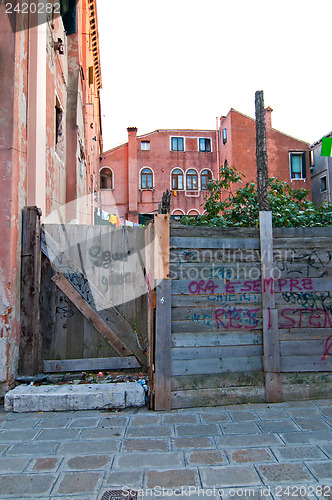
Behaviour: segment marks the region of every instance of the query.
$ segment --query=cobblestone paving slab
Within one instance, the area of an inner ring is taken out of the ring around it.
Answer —
[[[216,500],[245,498],[279,500],[332,500],[332,400],[317,400],[268,404],[234,405],[209,408],[195,408],[162,412],[153,412],[140,408],[118,412],[100,411],[81,411],[26,413],[6,413],[0,410],[0,499],[57,500],[61,499],[100,500],[105,490],[120,489],[125,486],[144,492],[150,489],[150,495],[144,494],[139,500],[163,498],[169,500],[169,495],[161,493],[160,488],[184,490],[190,488],[190,496],[180,495],[182,499],[201,500],[210,497]],[[330,497],[315,489],[330,485]],[[200,489],[204,492],[208,489],[209,495],[199,494]],[[288,494],[287,487],[293,488]]]

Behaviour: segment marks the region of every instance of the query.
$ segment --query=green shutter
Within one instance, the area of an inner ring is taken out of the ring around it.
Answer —
[[[302,155],[302,178],[305,179],[306,179],[306,153],[305,151]]]

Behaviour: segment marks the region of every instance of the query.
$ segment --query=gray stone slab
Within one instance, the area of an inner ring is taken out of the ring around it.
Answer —
[[[293,484],[310,483],[315,482],[314,478],[305,465],[294,463],[279,463],[281,464],[258,465],[257,468],[265,484],[271,484],[275,483],[280,484]]]
[[[267,409],[256,410],[256,413],[261,420],[282,420],[286,419],[287,416],[284,410],[280,409],[266,408]]]
[[[205,413],[201,415],[201,418],[203,422],[210,423],[214,423],[231,422],[231,417],[229,412],[217,412],[213,413]]]
[[[307,400],[309,401],[291,401],[287,402],[277,403],[274,405],[280,408],[316,408],[315,402]]]
[[[96,427],[98,428],[93,428],[83,429],[83,430],[80,436],[80,439],[108,439],[112,438],[119,439],[123,436],[124,432],[124,429],[120,427],[104,427],[106,428]]]
[[[198,415],[199,414],[173,414],[171,415],[163,415],[162,419],[162,423],[165,424],[186,424],[199,422]]]
[[[61,444],[57,452],[58,455],[74,455],[87,454],[104,453],[115,452],[119,450],[120,446],[120,441],[112,439],[105,439],[103,440],[84,440],[73,442],[68,442]]]
[[[9,495],[14,495],[18,498],[27,498],[34,499],[38,495],[46,494],[50,492],[55,480],[55,476],[51,474],[5,474],[0,476],[0,490],[2,496]]]
[[[71,420],[69,417],[59,417],[55,418],[48,418],[42,419],[37,423],[36,428],[37,429],[50,429],[63,428],[67,427],[67,426]]]
[[[292,421],[288,420],[277,420],[275,421],[261,421],[257,423],[258,425],[264,433],[276,433],[293,432],[300,431],[300,430]]]
[[[233,423],[225,423],[221,424],[222,431],[224,435],[233,434],[260,434],[261,432],[260,428],[257,426],[255,422],[235,422]]]
[[[57,470],[62,460],[56,457],[41,457],[43,458],[38,458],[31,461],[29,465],[28,469],[33,472],[51,472]]]
[[[305,418],[316,419],[320,416],[319,413],[319,409],[317,408],[305,408],[303,409],[297,408],[293,409],[284,410],[293,418]]]
[[[325,445],[321,444],[320,447],[327,456],[332,459],[332,444],[327,444]]]
[[[189,486],[200,486],[200,481],[197,469],[185,468],[187,469],[171,470],[147,470],[145,477],[145,487],[150,488],[160,487],[161,488],[179,488]]]
[[[20,430],[27,429],[32,429],[36,427],[40,420],[41,419],[37,419],[27,418],[28,419],[12,420],[5,420],[1,426],[1,430],[5,430],[20,429]]]
[[[85,471],[83,472],[66,472],[61,474],[58,480],[54,490],[51,494],[68,495],[81,493],[84,494],[90,494],[97,493],[101,485],[103,474],[102,472],[89,472]]]
[[[176,468],[185,466],[183,453],[177,452],[146,452],[142,453],[138,452],[134,453],[127,453],[115,456],[113,465],[113,469],[145,469],[153,467],[154,468]]]
[[[227,454],[231,462],[240,464],[241,463],[255,463],[274,462],[276,461],[269,449],[261,448],[246,448],[244,449],[228,450]]]
[[[222,500],[240,499],[244,499],[263,500],[272,500],[271,492],[271,488],[266,486],[260,486],[262,487],[257,487],[227,488],[223,488],[222,493]]]
[[[299,461],[312,460],[323,460],[327,458],[322,451],[318,447],[314,445],[309,445],[307,446],[292,446],[272,447],[273,452],[279,461],[295,460]]]
[[[305,432],[288,432],[284,434],[279,435],[286,444],[304,444],[308,443],[317,444],[321,443],[325,444],[328,443],[332,443],[332,431],[317,431]]]
[[[161,426],[155,426],[143,427],[141,426],[128,428],[126,435],[128,437],[169,437],[173,436],[173,427],[171,426],[159,425]]]
[[[24,420],[30,417],[34,419],[39,416],[39,413],[25,412],[20,413],[10,412],[5,412],[5,419],[8,420],[17,420],[21,419]],[[54,411],[52,415],[53,417],[54,415]]]
[[[312,403],[319,407],[331,407],[332,405],[332,399],[324,399],[320,400],[316,400]]]
[[[123,451],[131,452],[134,451],[170,451],[170,441],[169,439],[137,438],[138,439],[132,438],[134,439],[126,439],[123,441],[122,448]]]
[[[332,417],[332,407],[323,407],[319,408],[319,409],[323,416],[330,417]]]
[[[6,444],[0,444],[0,454],[1,456],[8,447],[8,445]]]
[[[283,444],[281,440],[277,435],[271,434],[254,434],[252,435],[237,435],[221,436],[216,438],[219,448],[236,448],[257,447],[268,446],[278,444]]]
[[[109,489],[125,488],[126,486],[132,488],[137,489],[141,489],[143,485],[143,470],[139,471],[130,469],[131,470],[111,470],[104,481],[102,491]]]
[[[320,481],[328,481],[328,485],[329,483],[332,487],[332,461],[323,461],[325,462],[315,463],[307,463],[308,466],[313,473],[317,478]]]
[[[0,474],[12,472],[23,472],[23,471],[27,466],[29,462],[29,458],[7,457],[0,457]]]
[[[97,427],[101,420],[100,418],[86,417],[82,417],[78,418],[73,418],[70,422],[68,426],[68,428],[82,428]]]
[[[271,486],[269,487],[273,496],[277,500],[316,500],[317,496],[319,499],[319,495],[315,496],[316,487],[318,486],[317,483],[310,485],[306,484],[298,485],[283,485]],[[324,500],[328,500],[327,498]]]
[[[257,420],[257,415],[253,412],[244,410],[240,412],[238,411],[231,411],[230,414],[234,422],[248,421]]]
[[[100,427],[126,427],[127,424],[129,420],[129,417],[120,416],[116,415],[118,416],[112,416],[102,417],[99,424]]]
[[[54,454],[59,446],[59,442],[53,441],[55,442],[36,442],[15,444],[10,447],[6,452],[6,456],[21,456],[19,455],[28,456],[45,456]]]
[[[161,415],[141,415],[139,416],[135,416],[131,417],[130,421],[130,425],[135,426],[143,426],[156,425],[160,425],[161,423]]]
[[[22,430],[18,429],[14,430],[6,430],[0,431],[0,443],[18,441],[20,442],[31,441],[36,437],[39,432],[40,431],[30,430]]]
[[[100,469],[104,470],[110,468],[113,459],[113,455],[100,454],[102,455],[84,455],[72,457],[68,458],[64,460],[61,466],[61,470],[74,470],[78,471],[83,470],[96,470]]]
[[[220,465],[227,465],[228,463],[227,457],[225,452],[220,450],[196,450],[191,452],[186,452],[185,455],[186,462],[189,466]]]
[[[172,444],[173,450],[198,449],[215,449],[216,447],[215,443],[212,437],[201,437],[193,438],[187,437],[189,438],[177,438],[172,440]]]
[[[209,436],[220,435],[221,433],[220,427],[216,424],[187,424],[185,425],[175,425],[175,430],[177,437],[203,436]]]
[[[203,487],[206,488],[212,488],[217,487],[217,488],[249,486],[254,486],[261,485],[262,483],[257,473],[252,465],[244,465],[242,466],[212,467],[207,468],[205,467],[200,467],[199,469]]]
[[[42,429],[36,438],[36,441],[60,441],[73,440],[77,440],[80,434],[80,430],[73,429],[59,428],[54,429]]]
[[[317,418],[294,418],[295,423],[303,430],[308,431],[314,431],[327,430],[332,428],[325,422],[321,419]]]

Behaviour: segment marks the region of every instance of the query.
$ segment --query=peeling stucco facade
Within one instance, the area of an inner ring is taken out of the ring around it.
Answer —
[[[75,22],[71,33],[66,32],[66,24],[61,16],[48,20],[42,25],[30,27],[28,16],[18,16],[16,20],[20,28],[13,32],[4,4],[0,4],[0,67],[2,98],[0,113],[0,351],[0,396],[14,384],[18,369],[20,330],[20,286],[22,223],[22,210],[24,206],[38,206],[42,211],[42,220],[50,219],[53,212],[71,202],[77,210],[63,211],[66,220],[78,219],[83,222],[90,222],[93,211],[94,189],[97,177],[99,157],[102,147],[100,108],[100,95],[101,81],[96,0],[79,0],[76,5]],[[82,212],[74,201],[80,196],[84,199]],[[58,50],[56,43],[60,39],[64,50]]]

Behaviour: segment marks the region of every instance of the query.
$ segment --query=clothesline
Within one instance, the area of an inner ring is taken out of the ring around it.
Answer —
[[[136,227],[140,227],[140,224],[120,218],[99,208],[95,209],[97,216],[102,218],[102,220],[107,221],[111,224],[115,226],[116,228],[121,226]]]

